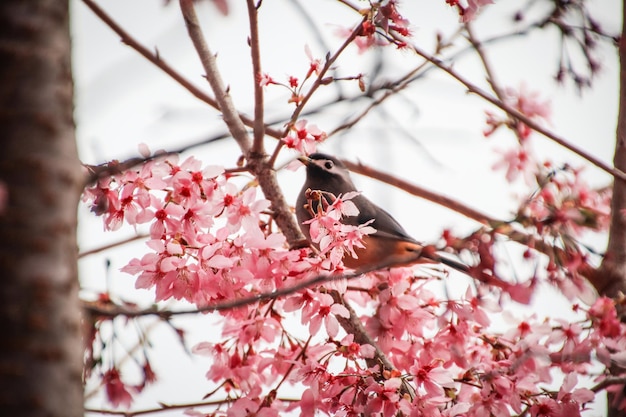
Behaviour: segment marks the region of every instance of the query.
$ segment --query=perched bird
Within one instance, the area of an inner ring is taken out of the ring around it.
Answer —
[[[344,265],[355,270],[371,268],[377,265],[392,265],[397,266],[417,263],[434,262],[445,264],[463,272],[468,272],[468,267],[461,263],[441,256],[431,250],[424,250],[424,246],[409,235],[405,230],[389,213],[372,202],[360,193],[351,200],[359,210],[358,216],[348,216],[341,219],[344,224],[357,225],[363,224],[373,219],[369,225],[376,229],[375,233],[363,237],[364,248],[355,248],[357,258],[352,257],[350,253],[345,254],[343,259]],[[334,157],[319,153],[315,153],[305,157],[298,158],[306,167],[306,180],[296,201],[296,215],[302,231],[310,243],[309,225],[302,223],[312,218],[313,214],[317,209],[318,202],[313,200],[309,201],[310,192],[316,190],[332,194],[336,197],[357,190],[351,178],[348,170],[343,163]]]

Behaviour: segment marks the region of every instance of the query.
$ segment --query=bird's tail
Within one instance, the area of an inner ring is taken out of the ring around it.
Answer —
[[[441,263],[454,269],[460,272],[465,274],[469,274],[470,270],[469,266],[461,262],[444,256],[438,255],[437,256],[436,261]]]

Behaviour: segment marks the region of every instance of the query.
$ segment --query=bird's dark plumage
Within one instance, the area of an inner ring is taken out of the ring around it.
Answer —
[[[376,229],[376,233],[364,237],[365,248],[356,250],[358,258],[354,258],[347,253],[344,257],[344,264],[350,268],[361,269],[377,265],[388,264],[409,264],[428,261],[441,262],[466,272],[468,267],[455,261],[432,254],[422,254],[423,246],[408,234],[405,230],[389,213],[372,202],[360,193],[351,200],[359,210],[358,216],[351,216],[341,219],[345,224],[358,225],[374,220],[370,225]],[[312,217],[310,210],[316,211],[317,207],[308,207],[307,190],[318,190],[332,194],[336,197],[357,190],[351,178],[348,170],[343,163],[334,157],[319,153],[315,153],[305,157],[298,158],[306,165],[306,181],[297,199],[296,206],[296,215],[301,228],[306,237],[310,241],[309,226],[303,223]]]

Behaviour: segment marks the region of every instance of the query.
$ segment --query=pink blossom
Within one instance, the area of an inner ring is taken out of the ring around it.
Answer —
[[[443,360],[434,360],[426,364],[417,364],[410,368],[409,371],[414,377],[418,387],[422,387],[426,392],[428,396],[436,397],[444,395],[444,388],[453,386],[454,382],[450,372],[442,368]]]
[[[602,337],[616,337],[622,335],[623,329],[616,310],[614,300],[606,297],[599,297],[591,307],[588,312],[589,315]]]
[[[266,73],[264,73],[258,77],[258,82],[261,87],[264,87],[272,84],[276,84],[276,83],[272,77],[268,74]]]
[[[339,304],[335,304],[331,295],[322,293],[320,294],[316,294],[317,303],[315,308],[306,308],[303,310],[302,319],[303,324],[308,321],[309,325],[309,330],[312,335],[316,335],[323,323],[326,331],[330,337],[334,337],[338,334],[339,326],[336,316],[340,316],[344,318],[349,318],[349,313],[345,306]]]
[[[322,256],[330,260],[331,268],[342,267],[342,258],[346,252],[350,253],[353,257],[357,256],[355,252],[355,247],[364,248],[362,241],[364,235],[375,233],[375,229],[369,225],[373,220],[357,226],[342,224],[341,219],[343,215],[352,216],[358,214],[357,207],[349,200],[355,197],[358,193],[351,192],[343,196],[336,196],[330,205],[324,210],[320,209],[316,212],[314,217],[306,222],[309,226],[309,231],[312,242],[318,244]]]
[[[305,415],[461,416],[507,416],[526,413],[535,416],[576,416],[594,394],[577,381],[576,374],[595,371],[595,357],[605,365],[624,363],[626,326],[619,322],[613,299],[597,298],[588,309],[576,307],[581,316],[576,322],[529,317],[512,320],[508,331],[503,334],[492,329],[492,314],[506,312],[506,300],[528,301],[541,279],[554,283],[567,295],[587,295],[580,271],[588,261],[585,252],[572,251],[550,261],[542,274],[513,283],[498,276],[497,240],[492,233],[479,232],[465,240],[445,233],[443,240],[450,249],[476,258],[474,285],[457,299],[441,291],[441,276],[412,266],[373,272],[352,280],[340,280],[273,299],[207,315],[220,321],[218,343],[200,342],[191,351],[209,358],[205,376],[218,390],[216,397],[232,399],[216,412],[221,415],[277,415],[286,410],[298,410]],[[204,167],[192,157],[180,163],[178,157],[157,158],[140,168],[100,181],[84,195],[109,228],[146,223],[151,232],[144,255],[130,261],[121,271],[135,275],[135,287],[153,290],[153,301],[181,299],[201,307],[287,288],[317,274],[330,274],[343,272],[342,257],[362,246],[363,236],[376,231],[367,224],[352,226],[341,221],[358,214],[353,192],[331,198],[309,223],[312,237],[320,252],[308,248],[288,249],[286,239],[274,225],[265,200],[253,185],[242,188],[219,167]],[[518,153],[502,166],[516,176],[532,173],[548,180],[519,213],[519,227],[527,226],[535,239],[583,232],[592,224],[605,225],[609,198],[587,186],[576,169],[553,170],[549,164],[536,164],[529,153],[523,164]],[[132,392],[143,388],[124,385],[116,368],[103,373],[107,395],[115,406],[130,406]],[[330,294],[336,289],[363,322],[373,344],[361,344],[354,334],[341,334],[338,321],[351,315],[345,305]],[[270,390],[293,383],[303,392],[298,401],[286,406]],[[540,119],[548,116],[536,97],[517,97],[519,109]],[[300,120],[289,135],[300,140],[316,141],[313,127]],[[566,375],[557,393],[543,391],[550,384],[557,386],[555,369]],[[382,352],[395,369],[382,369],[377,353]],[[395,25],[392,9],[380,24]],[[141,367],[146,381],[153,377],[149,368]],[[516,152],[531,149],[525,138]],[[416,392],[413,400],[405,393]]]
[[[319,75],[320,71],[322,67],[322,62],[320,59],[314,58],[311,50],[309,46],[305,44],[305,53],[309,60],[310,65],[307,74],[306,73],[305,79],[307,79],[313,74]]]
[[[375,348],[368,344],[361,345],[354,342],[354,334],[347,334],[340,342],[341,348],[340,353],[345,356],[351,358],[373,358],[375,354]]]
[[[307,120],[303,119],[297,122],[289,132],[287,136],[282,139],[286,146],[307,155],[314,152],[318,143],[323,142],[327,137],[326,133],[313,124],[309,124]]]
[[[122,406],[128,409],[132,403],[133,399],[129,391],[129,387],[121,380],[121,376],[117,368],[111,368],[103,375],[102,380],[105,387],[107,398],[114,408]]]
[[[385,417],[391,417],[395,416],[399,405],[398,403],[400,399],[399,390],[402,383],[401,378],[393,378],[383,382],[382,384],[371,379],[365,392],[371,394],[375,394],[371,400],[367,403],[367,415],[371,415],[375,413],[379,413]]]
[[[248,417],[252,416],[259,417],[278,417],[278,410],[262,405],[260,399],[252,399],[248,397],[243,397],[236,400],[228,410],[226,414],[227,417]]]
[[[508,182],[513,182],[521,175],[527,184],[531,184],[534,180],[534,173],[535,167],[532,156],[530,155],[528,150],[521,146],[509,150],[499,152],[502,156],[500,160],[493,165],[492,169],[497,170],[503,168],[507,171],[505,175]]]
[[[481,8],[486,5],[493,4],[493,0],[467,0],[467,8],[465,8],[461,16],[461,21],[466,22],[470,21],[474,19]]]

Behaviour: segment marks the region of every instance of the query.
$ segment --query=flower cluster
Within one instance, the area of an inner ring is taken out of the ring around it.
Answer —
[[[322,74],[323,66],[322,60],[314,57],[312,52],[308,45],[305,48],[305,54],[307,55],[309,62],[309,66],[305,75],[301,81],[297,76],[289,75],[287,83],[278,81],[269,74],[265,73],[259,76],[257,80],[260,86],[264,87],[272,85],[280,86],[287,89],[291,94],[288,100],[289,103],[294,103],[297,107],[301,104],[304,97],[304,88],[307,82],[315,76],[318,77]],[[329,80],[325,80],[325,84],[331,81]]]
[[[523,199],[512,224],[519,225],[527,237],[525,242],[527,249],[524,256],[527,260],[537,261],[535,247],[546,242],[559,248],[548,252],[548,265],[538,272],[570,299],[578,297],[589,302],[593,297],[591,287],[580,270],[588,265],[588,250],[577,243],[584,233],[607,230],[610,218],[611,190],[607,188],[593,189],[584,179],[581,168],[564,165],[558,168],[551,160],[540,160],[532,150],[530,138],[532,131],[527,124],[512,117],[499,118],[488,111],[485,136],[489,136],[502,126],[506,126],[514,132],[517,138],[516,147],[500,152],[502,157],[492,168],[506,170],[506,181],[513,182],[520,177],[524,178],[526,184],[534,188],[531,195]],[[523,85],[519,90],[505,89],[503,93],[506,104],[531,120],[537,122],[547,121],[550,115],[549,101],[540,100],[538,93],[528,91]],[[478,246],[487,249],[478,253],[481,265],[493,266],[497,263],[491,254],[494,239],[492,235],[488,240],[478,238]],[[467,241],[455,243],[458,249],[469,249]],[[532,290],[536,281],[534,276],[526,288]],[[518,285],[512,288],[516,292],[524,289]],[[492,275],[496,275],[494,269],[490,267]]]
[[[315,125],[308,123],[307,120],[303,119],[295,123],[291,128],[286,137],[282,138],[282,140],[288,148],[294,149],[306,155],[315,152],[317,144],[322,142],[327,138],[327,134]]]
[[[514,182],[520,175],[524,178],[527,184],[532,184],[537,171],[541,169],[541,165],[536,159],[532,151],[529,139],[533,131],[524,122],[510,118],[502,118],[487,110],[487,127],[483,133],[486,137],[490,136],[501,127],[505,126],[510,128],[515,132],[519,142],[517,147],[504,151],[500,151],[502,158],[494,165],[494,169],[506,169],[506,179],[510,182]],[[550,108],[548,101],[540,101],[538,93],[527,91],[523,85],[519,90],[508,88],[503,91],[503,100],[509,106],[533,121],[540,122],[549,120]]]
[[[574,237],[579,237],[586,231],[591,230],[602,231],[608,228],[609,220],[611,195],[609,189],[592,189],[581,174],[582,170],[567,166],[557,169],[551,169],[550,163],[545,163],[543,172],[539,178],[540,188],[520,209],[519,217],[527,220],[536,228],[538,233],[543,236],[555,236],[562,235]]]
[[[460,18],[460,22],[467,22],[471,21],[475,19],[477,14],[483,6],[488,5],[493,3],[493,0],[469,0],[465,1],[455,0],[446,0],[447,4],[452,7],[456,7]]]
[[[619,322],[613,300],[601,298],[588,310],[578,307],[580,322],[549,321],[532,318],[520,322],[504,335],[490,332],[489,312],[499,311],[497,304],[468,290],[464,297],[454,300],[437,295],[438,278],[408,267],[364,274],[349,285],[345,280],[325,281],[321,286],[300,290],[285,296],[215,313],[221,315],[220,340],[196,344],[194,353],[212,358],[207,372],[212,400],[225,399],[215,416],[251,415],[277,416],[299,407],[301,415],[353,415],[508,416],[526,412],[533,416],[578,415],[595,393],[581,386],[574,375],[592,373],[594,356],[608,365],[616,353],[626,349],[626,326]],[[265,212],[269,202],[257,196],[255,186],[236,186],[237,179],[218,167],[203,167],[193,157],[179,163],[176,157],[154,158],[139,169],[101,180],[84,195],[103,218],[106,229],[116,230],[124,222],[139,228],[144,223],[149,230],[148,253],[122,269],[137,276],[136,287],[155,289],[155,300],[180,299],[203,306],[286,288],[312,276],[342,272],[342,256],[361,246],[363,236],[374,231],[368,224],[355,226],[342,223],[344,217],[359,214],[352,200],[354,193],[335,197],[312,191],[309,198],[320,200],[309,224],[311,238],[318,250],[287,248],[282,235],[272,230]],[[106,372],[105,385],[114,406],[128,406],[133,398],[116,367]],[[371,338],[371,342],[344,332],[339,324],[357,319]],[[345,302],[363,307],[356,318]],[[302,392],[297,402],[292,399],[294,389]],[[559,379],[552,371],[559,370],[564,377]],[[188,415],[200,415],[198,411],[188,410]]]
[[[343,195],[336,196],[317,190],[310,190],[307,196],[309,207],[317,207],[316,211],[312,212],[313,218],[305,222],[309,227],[311,240],[320,250],[320,254],[327,258],[335,268],[339,267],[341,260],[346,252],[356,258],[355,248],[364,248],[362,241],[364,236],[375,232],[374,228],[369,226],[374,220],[370,220],[360,225],[350,225],[342,223],[342,218],[348,216],[357,216],[359,212],[356,205],[350,200],[359,194],[355,192],[349,192]]]
[[[283,277],[293,276],[295,271],[306,271],[312,268],[307,251],[286,249],[284,235],[270,231],[268,224],[269,216],[264,214],[270,204],[267,200],[257,197],[257,186],[239,188],[222,167],[201,167],[200,162],[191,157],[179,164],[176,155],[152,160],[143,165],[140,170],[131,170],[119,175],[101,179],[95,187],[86,190],[84,198],[92,202],[94,210],[103,215],[105,230],[117,230],[123,222],[135,227],[148,223],[150,237],[146,244],[150,251],[140,259],[132,259],[123,271],[137,276],[136,288],[155,288],[156,300],[181,299],[200,306],[213,302],[248,296],[260,289],[267,291],[274,290]]]

